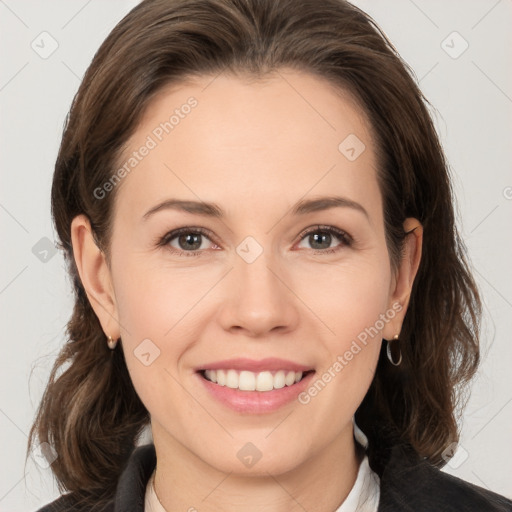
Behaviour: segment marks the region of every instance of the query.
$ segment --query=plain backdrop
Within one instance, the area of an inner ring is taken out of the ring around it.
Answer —
[[[1,159],[0,218],[2,234],[0,277],[0,310],[2,325],[0,432],[0,511],[33,511],[60,495],[49,468],[43,468],[30,457],[25,467],[26,438],[53,361],[64,340],[64,329],[72,308],[71,290],[61,254],[54,250],[55,233],[50,218],[50,193],[52,173],[67,112],[84,72],[100,44],[118,21],[138,2],[131,0],[54,0],[40,1],[0,0],[0,129]],[[484,300],[483,362],[473,386],[471,398],[461,422],[462,436],[459,450],[445,471],[512,498],[512,383],[511,370],[512,292],[511,257],[512,183],[511,166],[512,82],[510,60],[512,44],[512,2],[508,0],[435,1],[419,0],[358,1],[354,3],[374,17],[414,72],[423,92],[436,109],[432,112],[453,174],[453,184],[457,199],[458,225],[468,250]]]

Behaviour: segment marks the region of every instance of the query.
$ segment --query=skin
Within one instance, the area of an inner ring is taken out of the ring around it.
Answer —
[[[404,256],[397,271],[393,273],[385,241],[382,199],[377,182],[375,148],[367,118],[348,93],[341,93],[320,77],[292,70],[282,70],[260,83],[233,76],[201,77],[180,86],[167,87],[152,101],[126,151],[126,155],[139,148],[153,130],[192,95],[199,103],[118,185],[110,264],[94,243],[88,219],[81,214],[72,221],[72,241],[78,272],[106,335],[122,339],[122,347],[135,388],[149,412],[158,461],[155,480],[156,493],[167,510],[234,511],[333,511],[342,503],[354,483],[360,460],[354,441],[352,419],[374,376],[381,342],[400,332],[421,256],[422,228],[417,219],[406,219],[404,230],[414,230],[407,238]],[[398,303],[402,307],[324,389],[304,405],[295,400],[271,414],[238,414],[211,398],[193,370],[202,364],[234,357],[279,357],[312,366],[319,376],[350,348],[352,341]],[[144,213],[164,199],[172,198],[216,202],[227,214],[222,220],[169,209],[142,220]],[[213,237],[200,237],[200,256],[187,257],[170,252],[188,250],[176,237],[167,247],[158,247],[155,239],[184,226],[207,228]],[[296,201],[336,194],[358,202],[369,216],[345,206],[293,217],[291,210]],[[318,224],[338,227],[356,240],[350,247],[336,236],[316,246],[311,236],[298,237],[305,229]],[[337,148],[349,134],[355,134],[367,147],[355,161],[349,161]],[[264,250],[254,262],[248,264],[235,250],[247,236],[252,236]],[[142,340],[150,338],[161,354],[147,367],[133,353]],[[260,460],[249,469],[235,455],[249,441],[263,454]],[[340,249],[327,255],[326,248]]]

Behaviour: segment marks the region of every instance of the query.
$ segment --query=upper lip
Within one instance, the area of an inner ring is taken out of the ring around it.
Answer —
[[[277,358],[267,358],[259,360],[254,360],[246,358],[236,358],[234,359],[230,359],[208,363],[196,368],[196,371],[226,369],[245,370],[255,372],[255,373],[267,370],[284,370],[300,372],[303,372],[314,369],[310,366],[302,365],[288,360]]]

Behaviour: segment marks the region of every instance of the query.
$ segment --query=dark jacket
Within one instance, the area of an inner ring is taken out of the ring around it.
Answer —
[[[512,512],[512,501],[506,498],[443,472],[423,459],[419,458],[415,452],[402,446],[394,446],[391,451],[389,458],[380,476],[381,482],[381,496],[377,512]],[[119,480],[115,496],[101,509],[94,507],[94,512],[143,512],[146,486],[156,464],[156,455],[153,443],[135,448]],[[92,510],[91,506],[84,506],[77,503],[77,498],[72,493],[62,496],[37,512],[88,512]]]

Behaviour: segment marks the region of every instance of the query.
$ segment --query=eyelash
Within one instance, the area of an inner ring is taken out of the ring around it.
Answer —
[[[315,254],[323,254],[321,255],[336,253],[344,247],[351,247],[354,243],[354,239],[347,233],[339,229],[332,226],[317,225],[304,230],[299,236],[299,243],[309,234],[318,232],[332,234],[343,243],[338,246],[331,248],[322,250],[318,249],[312,249]],[[182,234],[199,234],[206,237],[215,243],[211,238],[210,232],[204,228],[196,227],[184,227],[169,232],[162,237],[157,242],[157,247],[167,247],[172,253],[182,255],[189,257],[199,256],[203,250],[186,251],[178,250],[169,246],[170,241]]]

